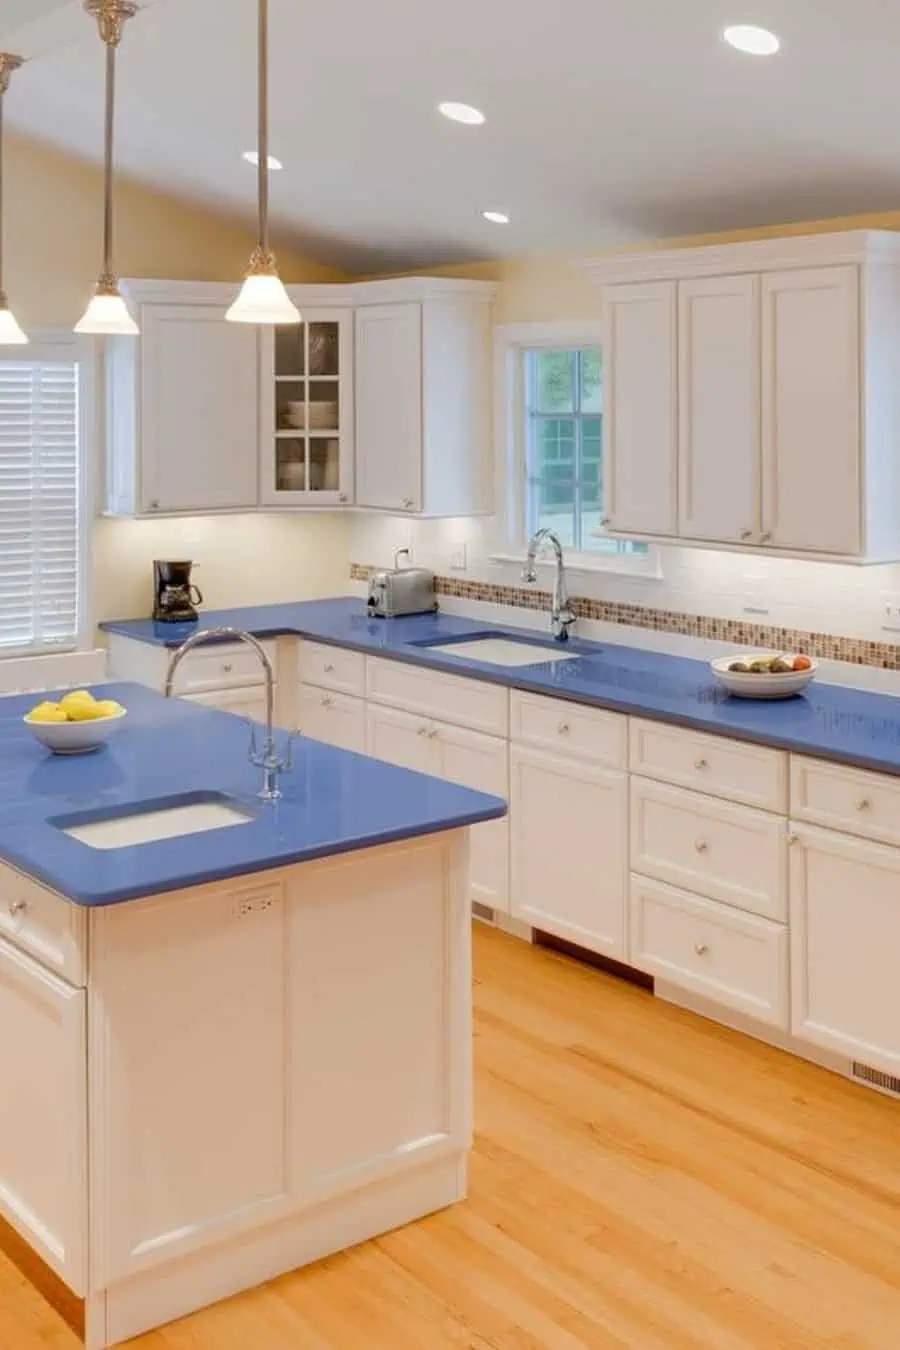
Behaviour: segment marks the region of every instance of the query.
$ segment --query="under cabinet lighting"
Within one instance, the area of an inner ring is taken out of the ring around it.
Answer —
[[[771,31],[755,25],[734,25],[724,29],[723,38],[727,43],[742,53],[758,56],[768,56],[776,54],[781,46],[780,39]]]
[[[438,111],[444,116],[449,119],[465,125],[476,126],[484,125],[486,119],[485,114],[473,106],[464,103],[449,101],[438,104]]]

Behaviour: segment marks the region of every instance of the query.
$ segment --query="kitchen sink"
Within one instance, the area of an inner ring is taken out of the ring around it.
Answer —
[[[112,850],[246,824],[257,818],[252,812],[219,794],[194,794],[183,802],[150,803],[125,808],[119,813],[70,816],[51,822],[62,832],[94,849]]]
[[[566,651],[564,644],[552,642],[541,644],[499,636],[487,635],[464,640],[427,644],[430,651],[504,667],[520,667],[576,659],[580,653]]]

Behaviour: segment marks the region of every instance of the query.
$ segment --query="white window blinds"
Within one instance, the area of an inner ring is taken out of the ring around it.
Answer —
[[[23,349],[22,356],[10,359],[0,350],[0,653],[75,645],[78,627],[79,501],[80,467],[79,366],[75,359],[42,360],[35,349]]]

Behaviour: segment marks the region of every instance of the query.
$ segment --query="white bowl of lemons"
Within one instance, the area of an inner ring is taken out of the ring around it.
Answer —
[[[66,694],[58,703],[47,701],[38,704],[24,718],[25,724],[38,740],[55,754],[82,754],[96,750],[108,740],[126,716],[126,709],[114,700],[98,700],[88,690],[75,690]]]

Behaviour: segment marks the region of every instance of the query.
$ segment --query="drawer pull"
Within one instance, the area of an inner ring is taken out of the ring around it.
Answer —
[[[706,759],[701,757],[695,760],[694,765],[695,769],[699,771],[706,771],[709,767],[709,763]]]
[[[323,695],[321,702],[321,706],[324,708],[330,708],[333,704],[333,699],[327,695]]]
[[[227,674],[233,673],[233,663],[227,662],[222,664],[222,673]]]
[[[707,841],[701,839],[696,841],[694,846],[697,853],[702,855],[707,853],[709,849],[709,845]]]
[[[558,734],[565,735],[570,733],[570,724],[564,721],[560,721],[557,726]]]
[[[794,833],[790,833],[787,837],[788,845],[792,847],[797,845],[800,841],[800,837]]]
[[[27,901],[21,900],[10,901],[8,906],[9,912],[12,917],[16,917],[23,914],[27,909]]]
[[[865,812],[871,809],[872,802],[867,798],[863,798],[856,802],[856,810],[860,812]]]
[[[702,957],[709,953],[709,945],[703,942],[698,942],[694,944],[694,950],[697,955]]]
[[[438,736],[438,732],[436,728],[430,728],[428,732],[428,736],[433,739]]]
[[[421,725],[417,730],[417,734],[424,737],[429,734],[429,728],[425,725]]]
[[[324,664],[324,673],[329,674],[333,673],[335,669],[334,665],[332,663]]]

